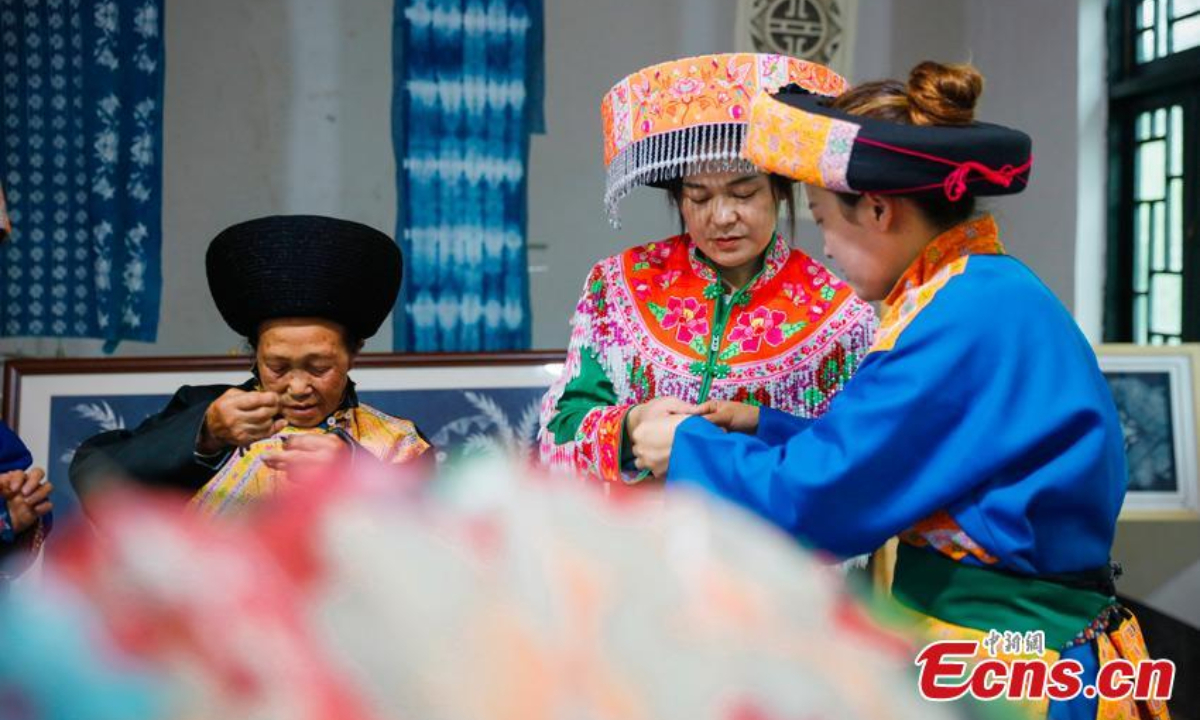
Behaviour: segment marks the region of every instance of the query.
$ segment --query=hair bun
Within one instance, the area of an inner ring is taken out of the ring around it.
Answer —
[[[977,69],[970,65],[948,65],[926,60],[911,70],[907,88],[912,123],[918,125],[947,125],[968,124],[973,122],[975,107],[983,89],[983,78]]]

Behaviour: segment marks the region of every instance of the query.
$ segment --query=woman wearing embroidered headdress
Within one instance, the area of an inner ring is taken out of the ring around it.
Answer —
[[[607,181],[605,203],[615,224],[619,199],[639,184],[664,188],[680,214],[684,234],[640,245],[597,263],[589,273],[575,311],[565,372],[542,401],[540,458],[551,467],[606,481],[608,489],[644,479],[627,447],[630,432],[647,417],[665,413],[694,411],[694,404],[713,398],[744,400],[808,417],[823,413],[871,342],[874,312],[826,269],[789,243],[776,229],[781,204],[793,210],[792,182],[739,159],[750,102],[759,91],[794,83],[826,96],[843,90],[844,80],[823,66],[777,55],[729,54],[689,58],[648,67],[617,83],[602,101]]]
[[[401,282],[401,253],[389,237],[362,224],[318,216],[271,216],[226,228],[210,245],[206,261],[210,290],[224,320],[247,339],[256,352],[252,378],[241,385],[184,386],[161,412],[134,429],[105,432],[83,443],[69,468],[72,483],[83,498],[105,477],[122,476],[147,485],[180,488],[194,494],[192,504],[207,513],[222,513],[278,491],[293,473],[346,460],[374,458],[385,463],[405,463],[425,455],[430,447],[411,421],[396,418],[359,402],[348,374],[364,340],[375,333],[391,310]]]
[[[1095,682],[1099,664],[1119,656],[1135,661],[1147,656],[1135,619],[1117,603],[1109,555],[1127,483],[1122,432],[1113,401],[1092,349],[1065,308],[1030,270],[1006,253],[992,215],[975,213],[975,197],[1021,192],[1030,178],[1031,139],[1021,131],[973,121],[983,77],[972,67],[922,63],[907,82],[867,82],[830,102],[796,90],[755,101],[745,152],[755,163],[803,182],[829,253],[864,300],[881,300],[886,308],[877,341],[831,411],[814,420],[733,403],[710,403],[700,417],[647,422],[634,437],[636,450],[671,483],[695,484],[753,510],[811,546],[843,556],[864,552],[899,534],[900,541],[893,595],[933,637],[981,641],[993,631],[1013,632],[1045,648],[1041,659],[1077,661],[1083,686]],[[1070,699],[1039,699],[1028,708],[1034,717],[1166,718],[1165,703],[1079,696]]]

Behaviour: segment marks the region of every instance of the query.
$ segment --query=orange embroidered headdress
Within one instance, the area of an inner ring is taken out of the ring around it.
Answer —
[[[634,186],[654,185],[695,172],[733,170],[754,167],[740,157],[752,99],[762,91],[773,92],[792,83],[819,95],[838,95],[847,87],[843,78],[822,65],[780,55],[740,53],[699,56],[653,65],[624,78],[605,95],[601,105],[607,178],[605,204],[612,222],[617,225],[617,204]]]

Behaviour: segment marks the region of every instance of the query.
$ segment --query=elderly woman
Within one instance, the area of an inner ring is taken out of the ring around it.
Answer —
[[[366,453],[385,463],[404,463],[424,455],[430,447],[413,423],[359,403],[348,374],[364,340],[376,332],[392,307],[401,282],[401,255],[389,237],[361,224],[318,216],[272,216],[235,225],[216,236],[207,253],[209,288],[225,321],[255,348],[254,377],[240,385],[182,386],[164,410],[132,430],[110,431],[91,438],[80,447],[70,468],[71,481],[85,499],[102,477],[120,476],[148,485],[178,488],[194,494],[192,503],[204,512],[221,513],[277,491],[289,473]]]
[[[777,55],[726,54],[683,59],[646,68],[626,78],[608,93],[602,103],[608,183],[605,201],[614,220],[618,201],[635,186],[648,184],[664,188],[680,216],[684,234],[631,248],[596,264],[588,275],[572,323],[573,329],[564,374],[543,401],[540,440],[541,460],[552,468],[604,481],[609,492],[647,477],[637,471],[627,443],[632,432],[648,417],[690,410],[707,399],[741,400],[812,418],[823,413],[869,347],[875,324],[874,312],[819,263],[791,245],[776,229],[781,205],[793,211],[792,181],[739,160],[749,104],[755,94],[793,83],[824,96],[842,91],[844,80],[823,66]]]

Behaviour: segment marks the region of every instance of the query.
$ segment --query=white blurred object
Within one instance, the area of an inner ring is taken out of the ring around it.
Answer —
[[[63,565],[46,569],[84,594],[118,646],[159,672],[161,696],[172,717],[233,717],[316,720],[388,718],[522,720],[750,720],[947,718],[959,708],[919,700],[911,652],[868,624],[842,591],[839,572],[807,557],[791,539],[739,510],[685,493],[668,493],[667,503],[608,502],[582,484],[555,482],[497,459],[466,465],[426,486],[424,493],[398,492],[382,477],[305,486],[231,523],[182,514],[178,507],[120,497],[97,511],[103,542],[76,537]],[[92,663],[112,662],[98,653]]]
[[[522,482],[510,466],[492,463],[466,467],[422,518],[397,518],[395,510],[363,497],[351,497],[331,508],[319,530],[330,570],[316,604],[328,642],[354,661],[359,683],[382,716],[433,720],[467,718],[755,719],[824,717],[869,719],[950,717],[951,709],[917,700],[911,657],[888,654],[870,629],[857,633],[844,619],[849,608],[836,571],[806,557],[791,540],[733,508],[711,505],[692,495],[673,494],[665,509],[651,505],[600,505],[595,497],[569,485]]]

